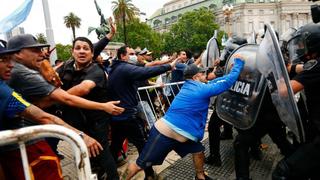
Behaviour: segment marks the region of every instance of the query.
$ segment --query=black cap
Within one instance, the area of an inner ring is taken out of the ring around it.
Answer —
[[[9,54],[14,53],[19,51],[19,49],[7,49],[6,43],[7,45],[6,41],[2,40],[0,40],[0,55]]]
[[[191,78],[198,73],[205,72],[206,72],[207,69],[205,68],[201,68],[194,64],[189,64],[191,65],[188,65],[184,71],[184,77],[187,78]]]
[[[16,49],[20,50],[24,48],[39,48],[48,47],[51,45],[47,44],[42,44],[38,43],[36,38],[30,34],[21,34],[23,35],[18,35],[14,36],[8,40],[8,49]]]

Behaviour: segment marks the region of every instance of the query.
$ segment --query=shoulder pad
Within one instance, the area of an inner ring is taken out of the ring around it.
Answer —
[[[314,59],[312,60],[310,60],[305,63],[303,67],[303,69],[308,71],[309,70],[310,70],[318,64],[318,61]]]

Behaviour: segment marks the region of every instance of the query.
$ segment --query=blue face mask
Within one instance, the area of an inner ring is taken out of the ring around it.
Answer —
[[[129,55],[129,59],[128,62],[132,64],[137,64],[138,60],[137,61],[137,56],[135,55]]]

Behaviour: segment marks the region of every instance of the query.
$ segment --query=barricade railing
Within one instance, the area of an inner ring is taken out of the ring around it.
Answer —
[[[140,114],[140,117],[143,116],[142,119],[144,119],[147,121],[149,128],[151,128],[156,120],[162,117],[170,106],[172,101],[175,97],[176,96],[175,92],[173,88],[174,87],[180,91],[180,87],[185,82],[183,81],[179,82],[162,84],[159,84],[151,86],[139,87],[138,90],[138,97],[139,101],[138,110]],[[147,97],[141,97],[142,92]]]
[[[32,140],[50,137],[58,138],[67,142],[70,144],[74,153],[74,157],[77,171],[78,179],[83,180],[97,180],[96,174],[92,174],[89,158],[88,150],[82,138],[78,134],[71,130],[67,128],[61,126],[55,125],[39,125],[35,126],[27,127],[15,130],[6,130],[0,132],[0,146],[10,145],[15,144],[19,145],[22,162],[25,178],[27,180],[31,180],[31,175],[29,170],[29,166],[28,157],[26,150],[26,142]]]

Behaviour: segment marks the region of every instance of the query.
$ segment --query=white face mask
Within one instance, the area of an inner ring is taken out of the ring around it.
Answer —
[[[135,55],[129,55],[129,59],[128,62],[133,64],[137,64],[138,60],[137,61],[137,56]]]

